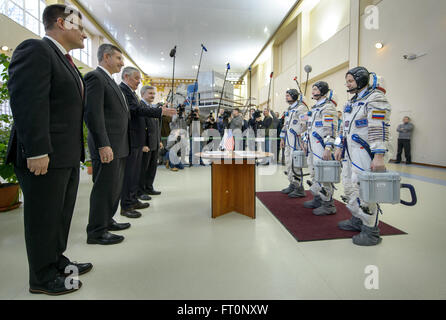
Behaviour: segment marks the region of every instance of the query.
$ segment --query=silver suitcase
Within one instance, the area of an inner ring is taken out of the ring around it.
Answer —
[[[384,172],[369,172],[363,171],[358,174],[358,178],[360,187],[360,199],[366,202],[373,203],[386,203],[395,204],[400,203],[400,198],[401,178],[399,173],[390,171]]]
[[[340,183],[341,167],[341,163],[335,160],[325,161],[317,160],[319,161],[315,161],[314,165],[315,181],[322,183]]]
[[[295,150],[297,151],[293,151],[293,166],[296,168],[306,168],[308,167],[307,162],[307,158],[304,151],[300,150]]]

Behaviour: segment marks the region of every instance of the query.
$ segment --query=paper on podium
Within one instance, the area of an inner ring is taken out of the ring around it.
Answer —
[[[234,151],[235,155],[239,157],[247,157],[251,158],[256,157],[256,155],[255,151]]]
[[[230,156],[231,154],[231,152],[227,151],[205,151],[203,154],[207,156]]]

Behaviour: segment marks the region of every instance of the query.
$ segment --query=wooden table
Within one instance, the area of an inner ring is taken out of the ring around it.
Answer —
[[[197,153],[196,156],[212,161],[212,201],[212,218],[216,218],[223,215],[234,211],[255,219],[255,167],[255,159],[263,159],[274,156],[272,153],[258,152],[236,152],[222,152],[218,153],[214,152]]]

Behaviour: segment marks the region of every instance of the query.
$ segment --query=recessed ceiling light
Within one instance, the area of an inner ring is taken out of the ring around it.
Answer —
[[[9,47],[7,46],[2,46],[1,49],[3,51],[8,51],[9,49]]]
[[[384,48],[382,47],[384,46],[383,43],[379,42],[375,44],[375,47],[378,49]]]
[[[163,61],[166,59],[162,57],[160,60]]]
[[[268,31],[267,25],[266,27],[265,25],[264,32],[265,33],[269,32]]]

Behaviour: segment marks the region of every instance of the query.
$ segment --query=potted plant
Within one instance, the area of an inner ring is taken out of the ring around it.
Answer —
[[[0,182],[0,212],[14,209],[20,206],[21,202],[19,200],[20,190],[17,178],[15,174],[13,164],[6,164],[6,156],[9,140],[11,127],[13,120],[12,116],[7,114],[0,114],[0,177],[4,180]],[[0,65],[1,69],[0,80],[1,84],[0,91],[0,105],[9,100],[9,93],[7,88],[7,84],[9,77],[8,70],[10,59],[9,57],[2,53],[0,56]]]

